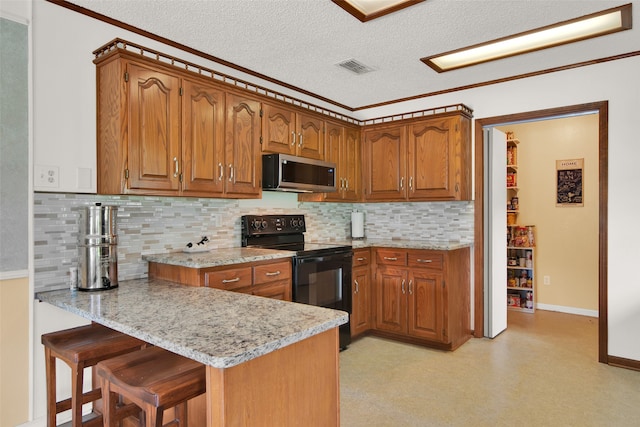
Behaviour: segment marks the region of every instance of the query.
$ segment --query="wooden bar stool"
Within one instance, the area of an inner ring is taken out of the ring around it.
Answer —
[[[116,404],[118,394],[125,401],[130,401],[142,410],[146,427],[158,427],[163,425],[163,413],[165,409],[175,407],[175,419],[169,423],[182,427],[187,427],[187,401],[206,392],[206,379],[205,366],[198,362],[157,347],[149,347],[140,351],[123,355],[97,363],[96,372],[102,384],[104,409],[103,418],[104,427],[114,427],[122,418]]]
[[[58,413],[72,409],[72,427],[83,427],[82,412],[82,405],[102,398],[99,384],[94,384],[92,390],[83,394],[84,369],[95,365],[100,361],[144,348],[147,344],[142,341],[98,324],[87,325],[45,334],[40,338],[45,350],[46,385],[47,389],[47,427],[56,427],[56,417]],[[56,358],[64,361],[71,369],[71,382],[72,388],[71,397],[57,402],[56,391]],[[88,425],[94,424],[99,425],[100,418],[89,420]]]

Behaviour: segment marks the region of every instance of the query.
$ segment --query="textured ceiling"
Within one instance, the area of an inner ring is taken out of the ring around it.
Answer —
[[[352,108],[356,108],[508,77],[636,51],[640,51],[640,30],[636,28],[598,38],[439,74],[420,62],[420,58],[544,26],[628,3],[623,1],[551,0],[429,0],[371,21],[362,23],[329,0],[70,0],[75,4],[138,28],[166,38]],[[354,58],[376,70],[366,74],[358,75],[334,65],[349,58]],[[640,22],[640,4],[634,4],[634,22]]]

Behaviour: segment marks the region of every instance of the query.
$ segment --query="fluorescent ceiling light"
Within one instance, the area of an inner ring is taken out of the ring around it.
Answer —
[[[623,6],[588,15],[575,19],[488,42],[420,59],[420,60],[438,72],[448,71],[477,64],[569,43],[604,35],[632,28],[631,3]]]
[[[426,0],[331,0],[335,3],[349,13],[361,21],[365,22],[385,15],[424,1]]]

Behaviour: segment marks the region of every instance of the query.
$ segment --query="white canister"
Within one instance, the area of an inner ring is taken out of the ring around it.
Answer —
[[[351,237],[356,239],[364,237],[364,212],[355,211],[351,213]]]

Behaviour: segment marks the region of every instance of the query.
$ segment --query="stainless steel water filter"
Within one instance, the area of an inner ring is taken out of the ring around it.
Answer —
[[[117,206],[102,206],[100,202],[88,207],[81,211],[79,237],[79,275],[78,289],[88,291],[110,289],[118,286],[117,252],[117,231],[116,222]]]

